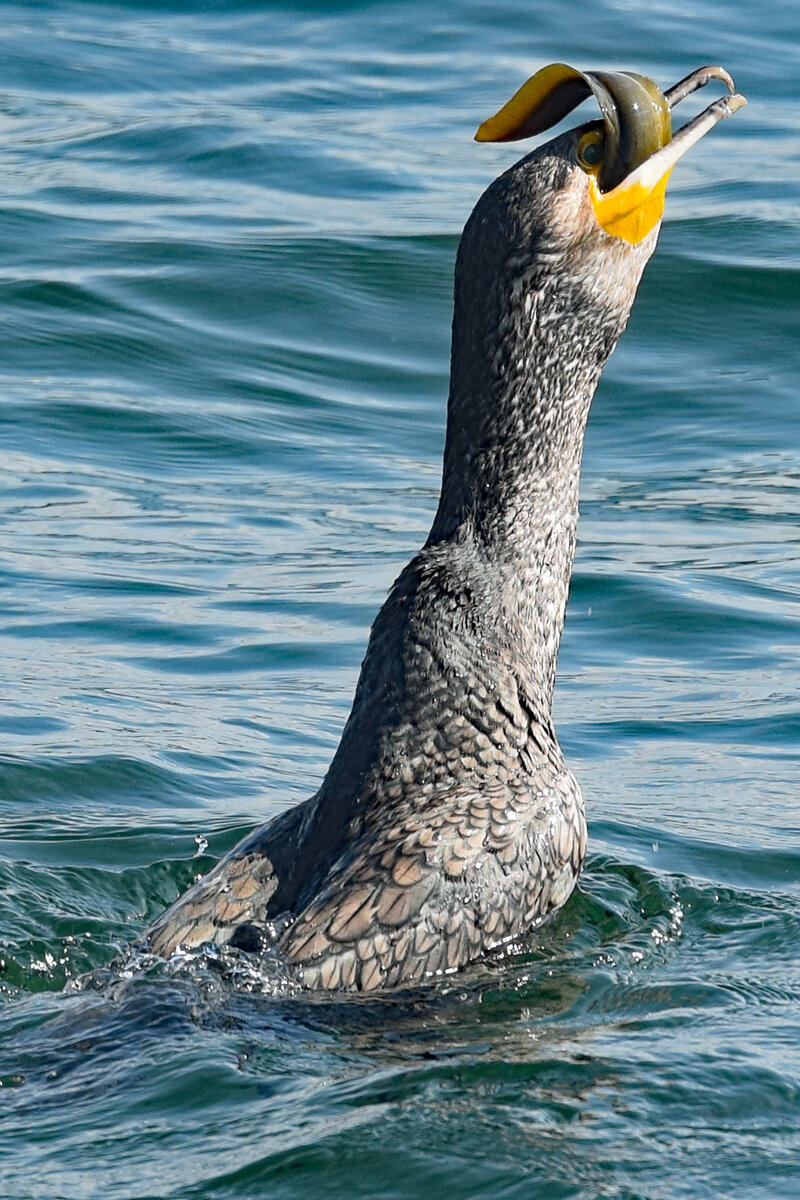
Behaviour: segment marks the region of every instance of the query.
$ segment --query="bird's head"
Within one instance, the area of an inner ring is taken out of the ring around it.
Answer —
[[[507,169],[483,194],[464,229],[456,272],[456,326],[465,333],[454,346],[459,387],[469,375],[486,392],[485,362],[507,373],[511,366],[496,361],[494,343],[511,360],[525,361],[528,372],[541,372],[557,336],[560,363],[571,338],[586,360],[601,368],[625,326],[645,264],[655,248],[669,176],[676,163],[706,132],[746,103],[726,71],[717,66],[702,67],[664,93],[648,78],[631,72],[580,72],[563,64],[553,64],[537,72],[475,135],[478,141],[510,141],[534,135],[552,127],[590,95],[598,100],[602,116],[559,135]],[[728,92],[673,134],[672,111],[686,96],[713,80],[723,83]],[[523,356],[516,343],[519,338],[528,344]]]
[[[583,125],[542,148],[536,157],[546,160],[552,147],[572,170],[564,179],[573,201],[582,210],[574,215],[584,220],[592,213],[598,226],[609,235],[634,246],[644,240],[662,218],[667,181],[676,162],[719,121],[747,103],[736,91],[730,74],[716,66],[701,67],[664,93],[647,77],[631,72],[581,72],[561,63],[545,67],[532,76],[498,112],[483,123],[475,134],[477,141],[507,141],[530,137],[553,126],[592,94],[598,102],[603,118]],[[671,113],[683,98],[713,80],[721,81],[729,92],[673,134]]]
[[[551,479],[564,477],[567,458],[577,471],[584,423],[597,381],[626,324],[644,268],[656,245],[668,179],[675,164],[708,130],[745,104],[728,73],[718,67],[703,67],[664,93],[647,77],[628,72],[581,72],[557,63],[536,73],[499,112],[479,127],[478,141],[509,141],[534,135],[555,125],[587,97],[595,95],[602,117],[562,133],[510,167],[485,190],[465,226],[456,261],[450,399],[442,501],[433,536],[452,529],[466,511],[480,511],[474,496],[495,494],[503,480],[526,475]],[[714,79],[729,92],[673,134],[671,113],[683,98]]]

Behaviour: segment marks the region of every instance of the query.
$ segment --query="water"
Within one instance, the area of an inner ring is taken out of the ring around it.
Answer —
[[[593,6],[468,2],[239,5],[8,3],[3,11],[0,429],[4,467],[0,629],[5,685],[0,706],[0,1097],[3,1195],[9,1200],[278,1197],[707,1198],[800,1196],[798,634],[800,630],[797,76],[800,9],[782,0],[761,7],[600,1]],[[595,402],[586,450],[580,547],[560,665],[556,723],[588,799],[592,849],[579,892],[527,951],[402,998],[332,1001],[270,997],[227,985],[211,968],[122,980],[104,971],[117,949],[246,830],[313,791],[339,739],[370,622],[393,576],[425,536],[437,495],[446,387],[452,265],[459,229],[480,191],[516,150],[472,145],[472,131],[537,66],[553,60],[644,70],[666,85],[707,60],[728,66],[751,105],[707,138],[674,173],[660,247]]]

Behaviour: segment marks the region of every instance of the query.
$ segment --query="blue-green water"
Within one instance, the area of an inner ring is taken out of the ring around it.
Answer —
[[[800,702],[800,470],[798,200],[800,8],[792,3],[506,2],[246,4],[9,4],[3,5],[0,428],[2,451],[0,868],[0,1193],[8,1200],[303,1198],[781,1198],[800,1195]],[[242,833],[316,788],[345,720],[369,624],[393,576],[424,537],[436,501],[447,382],[451,273],[458,232],[480,190],[518,151],[472,144],[473,129],[538,65],[555,60],[644,70],[666,85],[707,60],[728,66],[751,105],[708,137],[674,172],[660,246],[595,402],[585,457],[580,545],[560,666],[556,724],[588,799],[592,849],[579,892],[523,955],[481,966],[411,997],[329,1002],[252,995],[206,972],[115,981],[101,971],[125,942]]]

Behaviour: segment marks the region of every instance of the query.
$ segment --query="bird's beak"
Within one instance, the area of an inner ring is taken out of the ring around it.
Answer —
[[[602,114],[602,151],[595,169],[588,168],[591,201],[598,221],[607,232],[633,243],[641,241],[661,219],[667,182],[675,163],[713,126],[745,104],[745,98],[736,92],[731,76],[720,67],[709,66],[698,69],[664,94],[649,78],[630,72],[580,72],[564,64],[553,64],[537,72],[495,115],[482,124],[475,135],[477,141],[508,141],[531,136],[553,126],[592,93],[597,98]],[[724,82],[730,93],[712,104],[672,136],[672,110],[684,98],[713,79]]]

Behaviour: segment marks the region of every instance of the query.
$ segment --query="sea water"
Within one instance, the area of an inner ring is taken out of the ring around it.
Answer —
[[[600,0],[596,4],[484,3],[12,3],[3,6],[0,268],[0,443],[2,450],[0,601],[0,1193],[6,1200],[477,1197],[690,1200],[800,1196],[800,703],[800,472],[798,200],[798,5]],[[109,973],[113,956],[243,833],[310,794],[321,780],[347,714],[370,623],[396,573],[424,539],[437,500],[447,384],[452,270],[459,231],[482,188],[526,147],[474,145],[473,130],[539,66],[560,59],[584,68],[639,69],[666,86],[707,61],[729,68],[750,105],[711,134],[674,171],[659,248],[595,401],[585,449],[580,540],[560,663],[555,722],[587,799],[591,849],[579,888],[556,920],[517,952],[404,996],[340,1000],[274,995],[195,962],[183,972]]]

